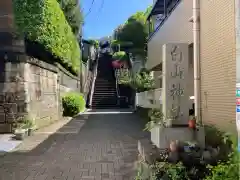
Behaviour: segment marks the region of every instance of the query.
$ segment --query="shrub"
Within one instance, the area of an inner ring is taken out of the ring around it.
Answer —
[[[239,178],[239,159],[237,150],[231,154],[229,160],[226,162],[219,162],[218,165],[214,166],[209,166],[210,173],[209,176],[206,177],[205,180],[221,180],[219,179],[226,180],[235,180]]]
[[[154,89],[155,85],[155,81],[154,80],[150,75],[149,73],[145,72],[141,72],[137,74],[136,74],[131,83],[131,87],[137,91],[138,93],[141,92],[148,91]]]
[[[152,168],[154,171],[154,172],[151,178],[153,180],[161,179],[176,180],[188,180],[190,179],[188,175],[188,171],[186,167],[180,162],[176,164],[172,164],[167,162],[158,162],[152,166]]]
[[[27,39],[31,41],[36,42],[44,46],[46,50],[50,52],[58,59],[62,65],[73,72],[78,73],[80,69],[80,50],[78,42],[66,20],[62,10],[61,10],[60,6],[56,0],[46,0],[42,1],[36,0],[14,0],[14,6],[16,23],[18,32],[25,35]]]
[[[119,82],[117,83],[125,85],[130,85],[132,80],[132,78],[129,70],[123,69],[125,70],[121,70],[120,68],[119,72],[118,77]]]
[[[191,154],[196,153],[196,159],[192,156],[188,156],[189,163],[184,160],[179,159],[181,163],[174,164],[170,163],[166,160],[162,162],[157,162],[152,165],[153,174],[153,178],[149,179],[155,180],[159,179],[178,180],[235,180],[239,178],[239,166],[240,164],[239,153],[237,149],[237,137],[233,135],[233,136],[228,135],[220,130],[213,126],[208,126],[205,128],[206,132],[206,138],[207,146],[212,146],[220,149],[220,154],[217,156],[215,156],[217,162],[208,162],[203,159],[198,157],[198,152],[192,151]],[[155,117],[161,117],[158,109],[151,110],[149,115]]]
[[[204,179],[207,180],[221,180],[219,179],[228,180],[234,180],[239,178],[239,164],[240,166],[239,157],[239,153],[237,150],[237,137],[225,133],[213,126],[208,126],[204,129],[206,129],[206,143],[211,145],[212,143],[215,147],[219,147],[220,151],[219,153],[218,160],[219,160],[217,164],[213,166],[208,166],[209,171],[210,171],[209,175]]]
[[[225,161],[229,159],[229,154],[232,153],[237,146],[237,138],[234,136],[224,132],[214,126],[212,126],[208,125],[210,126],[205,126],[206,140],[206,145],[215,148],[219,148],[220,150],[218,157],[218,160]]]
[[[128,60],[128,57],[126,53],[127,52],[121,51],[117,52],[116,51],[113,55],[113,59],[115,60],[119,60],[124,61]]]
[[[68,93],[62,98],[63,114],[64,116],[68,116],[72,117],[83,111],[84,111],[85,107],[85,101],[83,95],[76,93]]]

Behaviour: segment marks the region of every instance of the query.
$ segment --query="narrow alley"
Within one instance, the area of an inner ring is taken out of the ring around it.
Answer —
[[[108,112],[103,110],[96,112],[88,112],[68,122],[56,132],[48,137],[36,147],[31,150],[30,146],[38,141],[48,134],[49,129],[44,132],[36,132],[36,134],[28,139],[13,152],[0,157],[0,180],[51,180],[55,179],[64,180],[134,180],[134,169],[138,154],[137,145],[137,140],[149,136],[143,129],[143,125],[138,117],[129,111],[114,111]]]

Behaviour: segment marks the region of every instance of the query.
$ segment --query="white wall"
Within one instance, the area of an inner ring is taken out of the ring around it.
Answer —
[[[192,5],[193,5],[191,0],[182,0],[180,3],[160,28],[151,38],[148,43],[148,60],[146,64],[146,68],[151,69],[157,65],[162,61],[162,46],[163,44],[174,43],[189,43],[189,44],[193,42],[192,23],[188,21],[192,16]]]

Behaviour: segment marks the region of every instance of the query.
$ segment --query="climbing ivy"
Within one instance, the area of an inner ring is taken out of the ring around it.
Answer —
[[[68,69],[75,73],[79,72],[80,68],[80,50],[79,45],[73,33],[72,32],[71,28],[67,22],[58,2],[55,0],[46,0],[42,1],[36,0],[14,0],[14,7],[15,15],[16,27],[19,33],[24,34],[29,40],[34,41],[39,43],[45,47],[47,51],[51,52],[57,59],[60,59],[61,63]]]

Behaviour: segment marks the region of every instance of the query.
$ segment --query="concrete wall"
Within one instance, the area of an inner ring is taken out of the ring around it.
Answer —
[[[4,67],[1,75],[0,90],[1,94],[0,99],[0,132],[9,132],[11,129],[11,123],[14,121],[18,121],[19,117],[28,115],[30,118],[34,119],[38,128],[49,124],[55,121],[62,119],[62,112],[61,97],[64,93],[69,91],[80,92],[80,80],[66,71],[65,69],[60,66],[56,66],[48,64],[37,59],[26,56],[23,56],[24,58],[17,61],[13,61],[14,57],[13,58],[11,53],[5,63],[3,60],[1,64]]]
[[[142,56],[138,55],[136,55],[133,57],[132,66],[132,71],[134,74],[138,73],[141,69],[145,67],[144,63],[145,61],[145,60]]]
[[[153,34],[148,43],[148,59],[146,63],[146,68],[151,69],[157,65],[162,61],[162,46],[163,44],[172,43],[189,43],[189,44],[193,42],[192,23],[189,22],[189,20],[192,16],[192,1],[186,0],[182,0],[180,3],[160,28],[155,34]]]
[[[162,77],[162,71],[154,71],[153,74],[155,82],[155,87],[158,88],[162,88],[162,80],[161,75]]]
[[[230,131],[235,131],[236,127],[235,117],[236,118],[235,94],[236,78],[236,56],[235,23],[235,1],[217,0],[201,0],[200,24],[201,30],[201,97],[202,117],[204,122],[215,124],[220,127]]]

